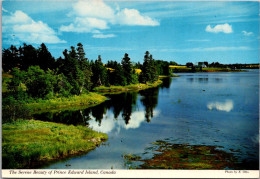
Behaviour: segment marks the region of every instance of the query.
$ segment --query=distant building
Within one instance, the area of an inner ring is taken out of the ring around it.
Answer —
[[[204,68],[208,67],[208,62],[199,62],[195,63],[196,68],[197,67],[200,67]]]

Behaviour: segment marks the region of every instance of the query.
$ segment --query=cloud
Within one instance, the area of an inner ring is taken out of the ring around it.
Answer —
[[[7,10],[2,7],[2,11],[5,12],[9,12]]]
[[[71,14],[74,14],[81,17],[92,17],[106,19],[110,19],[114,18],[114,10],[103,2],[102,0],[88,0],[84,1],[79,1],[73,5],[73,10]]]
[[[91,37],[98,38],[111,38],[116,36],[113,34],[105,34],[107,35],[101,34],[95,34]]]
[[[233,101],[229,100],[224,101],[226,102],[212,102],[207,105],[207,107],[209,110],[213,110],[214,108],[219,111],[222,111],[229,112],[233,109],[234,105],[233,106]]]
[[[81,33],[86,32],[90,32],[95,33],[100,31],[96,30],[97,29],[104,30],[109,28],[106,21],[101,19],[93,18],[88,18],[76,17],[74,22],[67,26],[62,25],[60,28],[60,31],[69,32],[76,32]]]
[[[66,41],[59,39],[55,31],[46,24],[41,21],[36,22],[30,17],[28,15],[21,11],[16,11],[15,13],[11,13],[11,15],[7,16],[3,16],[2,29],[3,27],[3,37],[8,40],[4,42],[9,42],[13,41],[7,39],[15,39],[21,42],[40,44],[41,43],[66,43]]]
[[[116,17],[116,21],[118,24],[127,25],[131,25],[131,26],[135,25],[148,26],[158,26],[159,24],[159,22],[150,18],[151,17],[146,16],[142,16],[138,10],[134,9],[129,9],[125,8],[117,13]]]
[[[242,31],[243,35],[248,36],[252,36],[253,34],[253,32]]]
[[[226,23],[224,24],[217,25],[213,28],[212,29],[211,25],[208,25],[205,30],[207,32],[217,33],[221,32],[226,33],[231,33],[233,32],[232,27],[232,26]]]
[[[159,25],[159,22],[153,19],[148,16],[143,16],[138,10],[134,9],[128,9],[126,8],[121,11],[118,5],[114,9],[106,4],[101,0],[88,0],[86,1],[79,1],[74,4],[72,10],[68,15],[73,18],[73,22],[68,25],[62,25],[59,30],[65,32],[77,32],[81,33],[86,32],[91,33],[95,33],[95,31],[100,30],[109,29],[113,25],[120,24],[118,25],[139,26],[155,26]],[[94,38],[98,37],[97,35],[93,35]],[[98,35],[101,37],[103,35]]]

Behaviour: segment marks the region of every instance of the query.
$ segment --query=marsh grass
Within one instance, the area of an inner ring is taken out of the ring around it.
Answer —
[[[41,111],[48,111],[58,109],[67,109],[83,107],[88,107],[93,106],[99,104],[103,102],[108,99],[106,97],[96,93],[91,92],[87,94],[83,94],[79,96],[74,96],[57,98],[46,100],[44,100],[38,99],[37,102],[33,102],[25,104],[25,106],[33,112],[33,113]]]
[[[112,86],[108,87],[102,86],[94,88],[93,90],[97,92],[108,93],[122,92],[129,91],[137,91],[146,89],[156,87],[162,83],[162,82],[163,81],[159,80],[153,83],[149,83],[145,84],[141,83],[128,85],[126,86]]]
[[[3,168],[7,169],[22,168],[29,168],[40,165],[44,163],[58,159],[64,158],[69,156],[87,152],[95,148],[100,143],[108,138],[106,134],[96,132],[84,126],[77,126],[53,123],[54,122],[46,122],[34,120],[18,120],[12,123],[7,123],[2,125],[2,154]]]

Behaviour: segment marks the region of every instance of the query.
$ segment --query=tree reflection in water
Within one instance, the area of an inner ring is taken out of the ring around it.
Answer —
[[[139,106],[137,104],[138,96],[142,96],[141,97],[140,101],[143,106],[144,110],[144,116],[148,124],[154,116],[154,110],[158,104],[158,100],[159,88],[169,88],[171,84],[172,78],[164,78],[161,87],[152,88],[144,90],[137,92],[127,92],[119,94],[114,94],[108,95],[109,100],[96,106],[80,110],[68,110],[60,112],[50,112],[38,114],[34,114],[34,118],[39,120],[56,122],[61,123],[76,125],[88,125],[90,120],[94,119],[100,127],[102,125],[102,121],[109,111],[113,112],[114,119],[118,119],[121,116],[127,126],[132,118],[132,113],[139,110]]]

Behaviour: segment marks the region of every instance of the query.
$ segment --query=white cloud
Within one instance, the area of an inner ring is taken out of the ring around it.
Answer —
[[[233,32],[232,27],[232,26],[226,23],[224,24],[216,25],[216,26],[212,28],[211,25],[208,25],[205,30],[205,31],[215,33],[223,32],[224,33],[231,33]]]
[[[91,37],[98,38],[111,38],[116,36],[113,34],[105,34],[107,35],[101,34],[95,34]]]
[[[103,2],[102,0],[86,0],[84,1],[79,1],[73,5],[73,10],[75,10],[71,13],[82,17],[93,17],[97,18],[110,19],[114,18],[114,10]]]
[[[101,32],[95,29],[97,29],[101,30],[109,28],[106,21],[101,19],[93,18],[88,18],[76,17],[74,22],[67,26],[63,26],[63,24],[60,28],[60,30],[66,32],[80,32],[78,33],[86,32],[90,32],[94,33]]]
[[[3,22],[1,23],[6,24],[28,24],[33,22],[33,20],[26,14],[19,10],[18,10],[14,13],[13,13],[9,16],[3,16]]]
[[[66,43],[66,41],[59,39],[55,31],[46,24],[41,21],[36,22],[30,17],[28,15],[21,11],[16,11],[15,13],[11,13],[11,15],[7,16],[3,16],[3,37],[7,39],[12,39],[14,38],[19,41],[22,42],[39,44],[42,43]],[[6,40],[5,42],[12,42],[10,40]]]
[[[150,26],[158,26],[159,24],[159,22],[150,18],[151,17],[146,16],[142,16],[138,10],[134,9],[129,9],[125,8],[117,13],[116,17],[116,21],[118,24],[127,25],[133,25]]]
[[[7,10],[2,7],[2,11],[5,12],[9,12]]]
[[[213,110],[215,108],[217,110],[221,111],[230,112],[233,108],[234,106],[233,101],[229,100],[224,101],[226,102],[212,102],[207,105],[207,107],[209,110]]]
[[[121,25],[142,26],[155,26],[159,25],[159,22],[153,19],[148,16],[143,16],[138,10],[134,9],[128,9],[126,8],[121,11],[118,5],[114,9],[106,4],[101,0],[88,0],[86,1],[79,1],[74,4],[72,11],[68,15],[74,18],[72,23],[68,25],[63,25],[60,27],[60,31],[71,32],[87,32],[94,33],[98,30],[102,30],[110,28],[111,25],[115,25],[117,24]],[[93,37],[97,37],[95,34]],[[102,35],[99,36],[102,37]]]
[[[253,32],[242,31],[243,35],[248,36],[252,36],[253,34]]]

